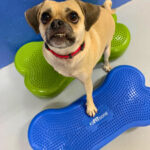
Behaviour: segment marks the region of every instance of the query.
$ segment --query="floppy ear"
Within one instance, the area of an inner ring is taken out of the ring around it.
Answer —
[[[88,31],[92,25],[96,22],[100,14],[100,7],[96,5],[84,2],[83,2],[80,0],[76,0],[76,1],[79,5],[80,6],[83,13],[85,17],[85,29]]]
[[[28,23],[34,30],[38,35],[39,31],[39,20],[38,22],[39,11],[41,7],[41,4],[38,5],[33,7],[29,9],[25,12],[25,16]]]

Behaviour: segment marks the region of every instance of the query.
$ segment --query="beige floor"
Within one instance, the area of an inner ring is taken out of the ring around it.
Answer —
[[[66,106],[84,94],[84,90],[82,86],[79,81],[75,80],[58,96],[52,99],[48,100],[39,99],[31,94],[25,87],[23,82],[23,78],[16,70],[13,63],[12,64],[0,70],[0,150],[30,150],[27,138],[27,132],[28,126],[32,118],[39,112],[49,107],[59,107]],[[126,64],[135,66],[141,70],[144,74],[146,78],[146,84],[150,85],[150,28],[150,0],[131,0],[133,1],[121,7],[117,11],[118,17],[118,21],[123,23],[127,25],[131,32],[131,36],[132,38],[131,43],[125,54],[117,60],[111,63],[113,67],[119,65]],[[110,143],[101,150],[150,150],[150,127],[144,127],[142,128],[137,128],[126,132]],[[105,75],[105,72],[97,67],[94,71],[93,78],[94,85]]]

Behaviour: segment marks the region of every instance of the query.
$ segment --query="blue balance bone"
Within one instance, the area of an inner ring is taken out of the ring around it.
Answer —
[[[98,109],[98,112],[94,118],[88,117],[85,113],[85,107],[86,97],[84,96],[77,101],[71,105],[65,108],[61,109],[49,109],[42,112],[35,116],[30,125],[28,133],[28,136],[31,147],[35,150],[43,150],[41,149],[50,150],[98,150],[125,131],[130,128],[141,126],[150,125],[150,88],[145,86],[145,81],[144,77],[140,71],[133,67],[129,66],[119,66],[112,70],[107,76],[102,86],[96,89],[93,93],[93,97],[96,105]]]

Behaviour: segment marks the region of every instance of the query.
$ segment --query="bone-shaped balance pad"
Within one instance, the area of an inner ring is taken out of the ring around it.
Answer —
[[[145,86],[145,79],[143,75],[140,71],[133,67],[129,66],[119,66],[112,70],[107,76],[101,87],[97,88],[93,93],[94,101],[98,109],[98,112],[94,118],[87,116],[85,112],[85,107],[86,97],[84,96],[69,106],[65,108],[59,109],[49,109],[42,112],[35,116],[31,123],[29,127],[28,136],[31,147],[35,150],[98,150],[118,136],[125,131],[129,129],[134,127],[150,125],[150,88]]]

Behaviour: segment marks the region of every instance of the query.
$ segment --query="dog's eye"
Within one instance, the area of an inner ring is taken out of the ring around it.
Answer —
[[[76,12],[72,12],[68,15],[68,19],[73,23],[76,24],[78,22],[79,18],[78,14]]]
[[[51,19],[51,17],[49,13],[46,12],[42,14],[41,19],[41,20],[43,24],[47,24]]]

